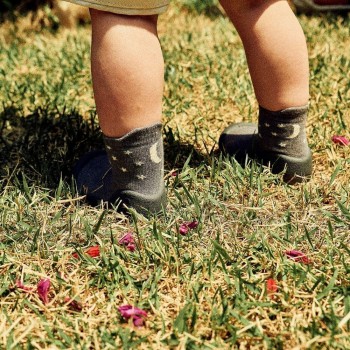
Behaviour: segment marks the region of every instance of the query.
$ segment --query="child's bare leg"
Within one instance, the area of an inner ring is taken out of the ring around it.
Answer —
[[[92,73],[95,101],[102,131],[107,136],[119,137],[134,129],[154,124],[161,121],[163,86],[164,64],[161,49],[157,35],[157,16],[124,16],[95,10],[91,10],[92,28]]]
[[[288,5],[287,1],[275,0],[220,0],[239,33],[244,45],[251,76],[257,99],[260,105],[267,109],[276,111],[293,106],[301,106],[307,104],[309,96],[309,83],[308,56],[305,38],[299,23]]]
[[[79,161],[75,171],[75,175],[79,190],[85,189],[88,201],[93,204],[103,201],[114,203],[118,200],[144,214],[158,212],[165,203],[165,195],[163,177],[163,147],[161,125],[164,63],[160,46],[157,36],[157,16],[127,16],[91,10],[92,26],[92,78],[97,111],[106,147],[106,152],[94,152],[85,156]]]
[[[305,129],[309,93],[308,74],[308,57],[306,44],[303,32],[298,22],[286,1],[280,0],[220,0],[240,35],[245,49],[250,72],[256,96],[260,106],[259,126],[244,123],[232,125],[225,130],[220,139],[220,146],[230,154],[241,157],[247,154],[254,158],[262,160],[266,164],[270,163],[274,172],[279,172],[287,167],[285,180],[299,181],[302,177],[311,175],[311,154],[307,143]]]

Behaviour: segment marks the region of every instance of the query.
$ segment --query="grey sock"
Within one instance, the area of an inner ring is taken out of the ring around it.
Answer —
[[[308,106],[302,106],[300,107],[294,107],[274,112],[260,107],[259,120],[259,125],[251,123],[237,123],[229,125],[222,133],[219,140],[219,146],[222,151],[232,156],[244,167],[248,158],[253,159],[264,165],[270,166],[273,173],[279,173],[285,170],[284,180],[289,183],[299,182],[310,176],[312,172],[312,154],[307,142],[305,128]]]
[[[296,107],[289,108],[279,111],[270,111],[260,106],[259,111],[259,119],[258,134],[259,138],[258,142],[259,146],[265,151],[276,153],[280,155],[285,155],[291,157],[304,157],[308,155],[310,151],[308,146],[305,129],[307,114],[308,110],[308,106]]]
[[[86,194],[87,201],[92,205],[96,205],[101,201],[112,203],[119,201],[145,215],[160,212],[165,205],[166,199],[163,177],[164,169],[164,162],[162,132],[162,127],[159,123],[148,127],[136,129],[120,138],[113,138],[104,136],[106,151],[91,152],[82,157],[75,167],[74,174],[79,192]]]
[[[149,127],[136,129],[120,138],[116,138],[104,137],[106,149],[111,166],[113,175],[113,185],[116,190],[129,190],[137,192],[144,195],[151,195],[159,191],[163,182],[164,166],[164,159],[162,135],[161,131],[162,127],[160,123]]]

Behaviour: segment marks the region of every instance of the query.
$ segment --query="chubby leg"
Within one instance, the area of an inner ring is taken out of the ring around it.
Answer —
[[[91,10],[92,26],[92,51],[91,55],[93,87],[97,111],[107,151],[93,152],[82,157],[75,168],[75,176],[79,190],[87,195],[87,199],[90,204],[97,204],[102,201],[110,203],[121,203],[120,210],[126,205],[146,215],[160,211],[165,203],[165,194],[163,178],[163,146],[161,126],[164,63],[157,35],[157,16],[127,16]]]
[[[279,0],[220,0],[242,39],[255,92],[260,107],[258,125],[243,123],[230,125],[222,134],[219,141],[221,149],[234,156],[241,162],[245,162],[246,155],[272,167],[272,171],[278,173],[285,170],[285,180],[289,182],[298,182],[312,174],[311,152],[307,144],[305,129],[309,91],[309,79],[307,47],[303,32],[287,1]]]
[[[161,48],[157,35],[157,16],[124,16],[95,10],[91,10],[92,28],[92,50],[91,57],[93,85],[96,105],[102,131],[106,136],[119,137],[134,129],[154,124],[161,121],[163,86],[164,64]]]
[[[309,96],[309,81],[308,56],[305,38],[299,23],[285,0],[220,0],[222,4],[242,39],[246,54],[249,68],[257,99],[260,105],[267,109],[275,111],[294,106],[301,106],[307,104]]]

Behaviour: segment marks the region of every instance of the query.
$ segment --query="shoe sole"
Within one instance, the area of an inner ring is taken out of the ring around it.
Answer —
[[[145,195],[129,190],[119,190],[109,195],[108,198],[103,199],[95,195],[95,190],[85,192],[83,183],[79,184],[80,172],[84,170],[84,169],[93,158],[101,157],[109,159],[105,150],[96,150],[87,153],[80,158],[73,168],[72,174],[77,184],[78,193],[86,196],[86,202],[92,206],[97,206],[101,203],[102,199],[107,206],[111,205],[115,206],[117,203],[117,211],[127,214],[130,212],[127,208],[133,208],[139,213],[146,217],[151,217],[152,215],[156,215],[162,212],[166,208],[167,198],[164,184],[162,181],[159,192],[152,195]]]

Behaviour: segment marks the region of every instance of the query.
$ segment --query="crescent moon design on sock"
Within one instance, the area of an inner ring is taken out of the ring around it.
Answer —
[[[300,125],[296,124],[292,124],[293,130],[292,134],[288,137],[286,138],[291,139],[298,137],[300,133],[301,128]]]
[[[158,142],[155,143],[155,144],[151,146],[150,151],[150,157],[152,161],[153,162],[157,164],[158,164],[163,160],[158,156],[157,152],[157,148]]]

